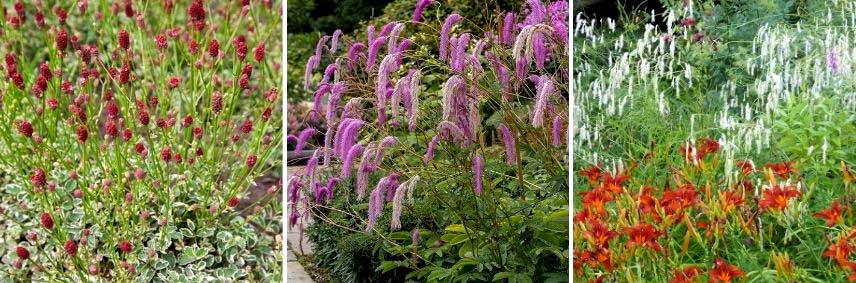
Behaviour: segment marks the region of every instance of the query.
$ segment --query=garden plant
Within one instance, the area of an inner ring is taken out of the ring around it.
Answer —
[[[315,244],[315,264],[329,271],[331,278],[349,282],[401,282],[408,280],[435,282],[499,280],[513,282],[566,281],[569,273],[569,157],[567,135],[569,112],[569,52],[568,2],[531,0],[506,6],[468,1],[393,1],[381,16],[365,23],[365,27],[347,35],[338,30],[329,35],[321,35],[303,69],[305,76],[299,87],[311,93],[312,109],[295,118],[301,123],[319,125],[323,127],[303,126],[299,132],[288,133],[288,148],[314,150],[304,169],[287,179],[288,225]],[[457,7],[479,12],[464,16]]]
[[[574,16],[574,157],[574,279],[601,282],[856,282],[856,230],[854,176],[856,161],[856,66],[856,1],[691,1],[661,0],[663,10],[644,11],[626,10],[616,19],[601,18],[581,12]]]
[[[0,53],[4,57],[0,88],[0,282],[190,282],[281,281],[281,190],[282,100],[279,95],[282,9],[280,1],[138,1],[4,1],[0,6]]]

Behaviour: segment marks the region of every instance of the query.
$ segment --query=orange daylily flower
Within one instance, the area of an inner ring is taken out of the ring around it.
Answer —
[[[848,266],[850,254],[854,251],[854,246],[849,243],[846,237],[841,236],[834,244],[833,242],[826,240],[830,243],[827,249],[823,254],[824,257],[828,257],[835,260],[842,268],[846,268]]]
[[[603,177],[603,182],[600,186],[614,195],[617,195],[623,192],[623,184],[630,178],[626,173],[620,173],[614,176],[610,173],[606,172]]]
[[[602,177],[602,171],[599,166],[593,165],[585,169],[580,170],[580,175],[586,177],[590,185],[592,185],[596,184],[598,180]]]
[[[784,186],[776,185],[771,188],[763,190],[763,198],[759,201],[759,205],[762,210],[767,210],[772,208],[773,210],[780,211],[786,208],[789,200],[801,194],[792,186]]]
[[[664,208],[667,215],[680,215],[684,209],[691,207],[699,198],[699,197],[694,188],[691,184],[686,184],[673,191],[665,191],[660,200],[660,205]]]
[[[709,271],[710,278],[710,282],[717,282],[728,283],[732,282],[732,279],[735,279],[744,275],[743,273],[737,266],[729,264],[721,258],[716,259],[715,267]]]
[[[787,162],[775,163],[769,163],[765,166],[772,170],[775,175],[783,179],[788,179],[791,173],[797,173],[796,169],[793,165],[793,161],[785,161]]]
[[[668,282],[673,283],[690,283],[695,282],[695,278],[701,273],[701,269],[692,265],[691,267],[687,267],[681,270],[675,270],[673,278]]]
[[[734,191],[727,191],[725,192],[721,192],[720,199],[722,206],[723,212],[728,213],[734,209],[738,206],[744,204],[744,199],[738,192]]]
[[[601,248],[609,248],[609,240],[610,240],[618,235],[618,233],[614,231],[609,229],[607,225],[599,221],[595,221],[592,225],[592,229],[587,231],[583,232],[583,237],[587,239],[595,246]]]
[[[821,218],[827,221],[828,227],[832,227],[836,224],[840,224],[842,220],[841,217],[845,207],[840,204],[838,198],[832,202],[829,208],[826,209],[814,214],[815,217]]]
[[[662,252],[663,248],[656,241],[663,233],[659,231],[655,230],[653,226],[649,224],[641,224],[631,227],[625,227],[623,231],[629,235],[629,239],[626,245],[629,249],[637,246],[646,246],[658,252]]]
[[[609,202],[613,200],[613,197],[601,189],[599,188],[597,189],[583,193],[583,205],[594,209],[594,213],[597,215],[602,215],[605,213],[604,209],[604,205]]]
[[[654,212],[657,201],[651,194],[653,187],[649,186],[643,186],[639,195],[637,198],[639,208],[642,213],[647,214]]]
[[[736,166],[740,168],[743,175],[747,175],[755,171],[755,168],[752,162],[748,160],[741,160],[736,162]]]

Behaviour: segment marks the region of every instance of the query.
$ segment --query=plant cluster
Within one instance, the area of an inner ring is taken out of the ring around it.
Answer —
[[[282,206],[276,199],[282,182],[277,173],[281,165],[281,120],[278,64],[281,6],[278,1],[95,1],[18,1],[0,5],[0,53],[4,58],[0,88],[0,186],[0,260],[4,266],[0,281],[103,282],[151,281],[280,280],[280,221]]]
[[[489,28],[472,28],[468,19],[456,13],[441,15],[444,4],[426,0],[415,2],[407,19],[395,19],[378,28],[369,24],[365,36],[343,37],[340,31],[321,37],[306,65],[303,89],[314,89],[313,108],[304,119],[324,122],[325,128],[311,128],[289,135],[288,140],[301,150],[314,135],[324,136],[304,170],[288,179],[289,224],[303,233],[307,230],[316,246],[316,259],[347,281],[456,280],[506,280],[518,282],[567,278],[569,251],[567,118],[569,113],[568,86],[568,3],[564,1],[545,2],[529,0],[520,11],[481,15],[491,17]],[[321,78],[313,75],[326,62]]]
[[[607,281],[733,282],[737,281],[842,282],[853,279],[854,193],[852,189],[856,127],[856,102],[853,91],[854,17],[852,1],[783,1],[767,2],[677,1],[663,0],[664,11],[633,11],[618,19],[591,19],[578,14],[575,35],[574,154],[576,159],[574,239],[576,278]]]

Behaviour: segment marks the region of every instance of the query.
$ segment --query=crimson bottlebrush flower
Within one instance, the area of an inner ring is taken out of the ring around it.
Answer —
[[[138,117],[138,122],[143,126],[148,126],[150,121],[150,117],[148,111],[144,110],[141,110]]]
[[[252,120],[248,119],[246,119],[242,124],[240,128],[240,129],[243,134],[247,134],[251,132],[253,127],[253,123]]]
[[[448,53],[450,34],[452,27],[463,19],[459,14],[455,13],[448,16],[445,20],[441,30],[440,44],[439,48],[440,56],[439,60],[446,60],[448,57]]]
[[[35,21],[38,27],[40,28],[44,28],[45,24],[44,19],[44,15],[41,10],[37,10],[35,14]]]
[[[484,168],[484,161],[481,155],[476,155],[473,160],[474,182],[474,189],[477,196],[481,195],[483,188],[482,180],[482,176]]]
[[[592,228],[583,232],[583,237],[589,241],[593,246],[600,248],[608,248],[610,240],[619,235],[615,230],[610,230],[608,226],[600,221],[596,220],[591,224]]]
[[[246,161],[246,164],[250,169],[254,167],[257,161],[257,159],[256,155],[249,155]]]
[[[19,133],[28,138],[32,138],[34,130],[33,129],[31,123],[27,121],[21,121],[21,122],[17,124],[17,129]]]
[[[793,165],[793,161],[785,161],[787,162],[773,163],[769,163],[765,166],[774,172],[775,175],[783,179],[788,179],[791,173],[797,173],[796,169]]]
[[[186,115],[183,119],[182,123],[182,127],[186,127],[184,128],[191,126],[193,122],[193,117],[190,115]]]
[[[201,31],[205,26],[206,12],[204,8],[203,4],[201,0],[193,0],[187,10],[188,18],[191,25],[195,27],[197,31]]]
[[[217,114],[221,111],[222,107],[222,96],[220,92],[219,91],[215,91],[212,96],[211,108],[214,113]]]
[[[78,247],[78,245],[76,241],[72,240],[67,240],[64,244],[64,249],[69,256],[73,256],[77,253]]]
[[[239,87],[242,89],[249,89],[249,76],[246,74],[242,74],[239,80]]]
[[[743,273],[737,266],[729,264],[721,258],[717,258],[713,269],[709,270],[710,282],[716,282],[729,283],[733,280],[744,275]]]
[[[701,269],[695,266],[691,266],[681,269],[676,269],[672,278],[668,283],[691,283],[698,282],[694,279],[701,274]]]
[[[264,43],[262,43],[254,49],[254,57],[256,61],[261,62],[264,60],[265,56],[265,47]]]
[[[105,130],[106,134],[112,138],[115,138],[119,134],[117,126],[114,121],[110,120],[108,120],[105,124]]]
[[[792,186],[785,185],[785,186],[776,185],[771,188],[765,189],[763,192],[763,198],[759,202],[759,207],[763,210],[769,210],[780,211],[786,208],[790,199],[799,196],[801,193]]]
[[[840,204],[838,198],[832,202],[829,208],[826,209],[814,214],[815,217],[821,218],[827,221],[827,226],[831,227],[842,222],[842,213],[846,208]]]
[[[24,261],[29,259],[30,258],[30,254],[28,250],[25,247],[21,246],[17,246],[15,251],[19,259]]]
[[[119,250],[123,253],[129,253],[133,248],[132,244],[127,240],[122,240],[118,245]]]
[[[126,63],[125,63],[120,70],[119,74],[119,78],[120,84],[124,85],[129,83],[130,81],[130,66]]]
[[[235,50],[236,50],[236,54],[240,61],[244,60],[247,54],[248,50],[248,46],[245,42],[241,41],[236,43]]]
[[[626,227],[623,229],[629,238],[626,244],[627,248],[633,248],[639,246],[646,246],[658,252],[662,252],[663,250],[662,246],[655,241],[663,234],[663,233],[654,229],[653,225],[647,224],[640,224],[630,227]]]
[[[41,215],[41,223],[44,228],[48,230],[52,230],[54,227],[54,222],[52,217],[49,213],[45,212]]]
[[[215,39],[214,39],[209,43],[208,50],[209,56],[210,56],[215,59],[219,56],[219,51],[220,53],[219,46],[219,42]]]
[[[202,129],[199,127],[194,127],[192,131],[194,136],[194,138],[199,139],[202,137]]]
[[[118,118],[119,112],[119,108],[116,102],[114,101],[109,101],[111,102],[107,103],[106,108],[108,118],[113,119],[114,119]]]
[[[86,127],[84,126],[79,126],[77,129],[77,137],[79,141],[79,142],[84,143],[87,141],[88,137],[88,131]]]
[[[158,34],[155,38],[156,48],[161,49],[163,49],[167,47],[167,39],[166,35],[162,34]]]
[[[67,49],[68,43],[68,37],[67,33],[63,30],[60,29],[57,33],[55,43],[56,41],[56,47],[57,47],[59,51],[63,51]]]
[[[414,11],[412,15],[412,21],[415,22],[420,22],[422,18],[422,15],[426,7],[432,4],[434,0],[419,0],[416,5]]]
[[[147,155],[146,153],[148,152],[144,144],[140,142],[139,142],[135,144],[135,150],[138,155],[143,156],[143,157]]]
[[[163,161],[168,163],[172,158],[172,154],[171,149],[169,146],[164,146],[161,151],[161,158]]]
[[[123,29],[119,31],[118,36],[118,43],[120,48],[127,50],[130,48],[130,40],[129,35],[127,31]]]
[[[188,45],[189,50],[191,54],[196,54],[198,50],[198,42],[192,39]]]
[[[48,62],[42,62],[44,63],[40,64],[38,69],[41,76],[45,78],[47,80],[51,80],[53,76],[53,75],[50,69]]]
[[[175,76],[171,76],[168,80],[168,87],[171,89],[178,87],[181,82],[181,77]],[[155,97],[157,96],[152,96]]]
[[[42,168],[36,168],[30,178],[32,185],[36,188],[40,188],[45,186],[46,184],[46,173],[44,169]]]
[[[126,128],[123,130],[122,137],[124,141],[129,141],[132,137],[132,133],[131,129],[127,128]]]

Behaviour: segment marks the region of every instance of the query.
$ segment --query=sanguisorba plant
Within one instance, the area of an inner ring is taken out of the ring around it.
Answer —
[[[6,175],[0,197],[17,205],[3,207],[3,263],[15,268],[4,268],[0,277],[20,281],[67,281],[71,282],[172,280],[187,281],[248,279],[253,280],[278,280],[278,246],[272,235],[279,234],[278,216],[282,206],[266,204],[279,188],[275,181],[264,189],[270,194],[257,203],[241,203],[256,178],[280,166],[281,123],[278,63],[281,5],[275,1],[204,2],[200,1],[89,1],[82,0],[2,3],[0,33],[3,79],[0,83],[0,172]],[[261,213],[242,213],[242,208]]]
[[[520,15],[512,12],[495,15],[496,30],[473,31],[465,18],[454,13],[447,16],[429,11],[443,4],[427,0],[417,2],[412,19],[388,22],[378,30],[370,24],[366,38],[346,39],[340,50],[341,31],[321,38],[306,66],[305,88],[314,90],[315,111],[308,118],[326,120],[327,129],[307,129],[289,136],[301,150],[312,135],[324,133],[324,144],[319,144],[304,170],[289,179],[290,224],[302,231],[310,217],[319,225],[346,227],[352,233],[367,233],[377,240],[378,274],[401,268],[411,273],[406,277],[426,280],[528,278],[566,277],[568,264],[568,150],[565,137],[568,125],[568,2],[562,1],[546,3],[536,0],[527,1]],[[324,61],[329,63],[316,83],[313,73]],[[414,209],[430,205],[428,214],[417,214]],[[333,213],[349,220],[336,222]]]

